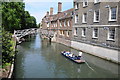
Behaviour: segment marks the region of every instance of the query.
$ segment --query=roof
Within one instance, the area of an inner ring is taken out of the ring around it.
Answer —
[[[60,19],[64,19],[72,17],[74,9],[75,8],[70,8],[72,9],[69,9],[65,11],[52,15],[47,16],[45,15],[43,19],[44,21],[44,22],[57,21],[58,19],[62,20]]]

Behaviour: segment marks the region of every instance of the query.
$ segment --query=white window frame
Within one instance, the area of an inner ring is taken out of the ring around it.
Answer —
[[[67,21],[68,26],[70,26],[70,21]]]
[[[75,9],[78,9],[79,7],[79,3],[75,3]]]
[[[86,29],[87,28],[82,28],[82,37],[86,37]],[[83,30],[85,29],[85,31]],[[84,34],[85,34],[85,35],[84,36]]]
[[[79,19],[78,13],[76,16],[75,14],[75,23],[78,23]]]
[[[49,24],[50,23],[47,23],[47,27],[50,27]]]
[[[83,0],[83,7],[87,7],[88,5],[88,0]],[[85,2],[87,2],[87,5],[85,5]]]
[[[82,23],[87,23],[87,12],[86,15],[86,22],[85,19],[85,13],[83,13],[82,19]]]
[[[66,21],[64,21],[64,27],[66,27]]]
[[[101,21],[100,20],[100,9],[98,10],[94,10],[94,18],[93,22],[97,22]],[[99,20],[97,21],[96,18],[96,11],[99,11]]]
[[[69,33],[68,35],[69,31],[66,31],[66,36],[69,37]]]
[[[98,38],[99,29],[98,28],[94,28],[93,31],[93,38]],[[96,34],[95,29],[97,29],[97,37],[94,35]]]
[[[110,28],[108,28],[108,36],[107,40],[115,40],[116,28],[114,28],[115,30],[114,35],[114,39],[110,38],[111,33],[110,32]]]
[[[77,33],[77,28],[74,28],[74,34],[76,37]]]
[[[101,1],[99,0],[94,0],[94,4],[99,3]]]
[[[62,22],[60,22],[60,27],[62,27]]]
[[[59,31],[60,35],[62,35],[62,31],[60,29]]]
[[[118,13],[118,6],[113,7],[109,7],[109,21],[117,21]],[[115,8],[116,7],[116,19],[110,19],[112,18],[111,14],[112,16],[112,11],[111,13],[112,8]]]
[[[57,24],[56,22],[56,26],[57,28]]]

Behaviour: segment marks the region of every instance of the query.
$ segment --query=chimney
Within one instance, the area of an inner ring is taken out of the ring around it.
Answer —
[[[51,6],[50,11],[50,15],[53,15],[53,8]]]
[[[60,2],[58,2],[58,13],[62,11],[62,3]]]
[[[49,12],[48,10],[46,16],[49,16]]]

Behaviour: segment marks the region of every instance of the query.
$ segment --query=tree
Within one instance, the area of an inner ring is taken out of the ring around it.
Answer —
[[[4,66],[6,63],[12,63],[13,62],[14,54],[15,54],[14,49],[14,43],[12,39],[12,34],[8,32],[3,29],[2,32],[2,62]]]
[[[24,24],[23,22],[24,20],[24,10],[25,4],[22,2],[3,2],[2,5],[2,27],[4,27],[4,29],[13,33],[14,29],[17,29],[15,30],[20,29],[21,29]]]

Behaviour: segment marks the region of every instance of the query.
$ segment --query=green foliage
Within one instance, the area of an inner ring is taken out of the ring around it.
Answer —
[[[3,66],[7,66],[9,64],[13,62],[14,54],[15,56],[14,47],[15,43],[14,42],[12,39],[12,34],[10,34],[14,32],[14,30],[17,30],[31,28],[35,28],[37,27],[36,22],[36,21],[35,17],[31,16],[30,15],[28,11],[25,11],[25,3],[21,2],[2,2],[2,6],[0,6],[0,14],[2,11],[2,28],[3,28],[5,29],[1,32],[0,33],[2,36],[2,41],[0,41],[2,44],[2,60]]]
[[[36,19],[32,16],[30,16],[29,12],[24,10],[25,6],[25,3],[21,2],[3,2],[2,5],[2,26],[4,29],[13,33],[14,30],[22,29],[31,28],[36,28],[37,27],[36,24]]]
[[[15,56],[14,47],[14,43],[12,39],[12,34],[4,30],[3,29],[2,36],[2,61],[3,65],[5,65],[13,62],[14,54]]]

